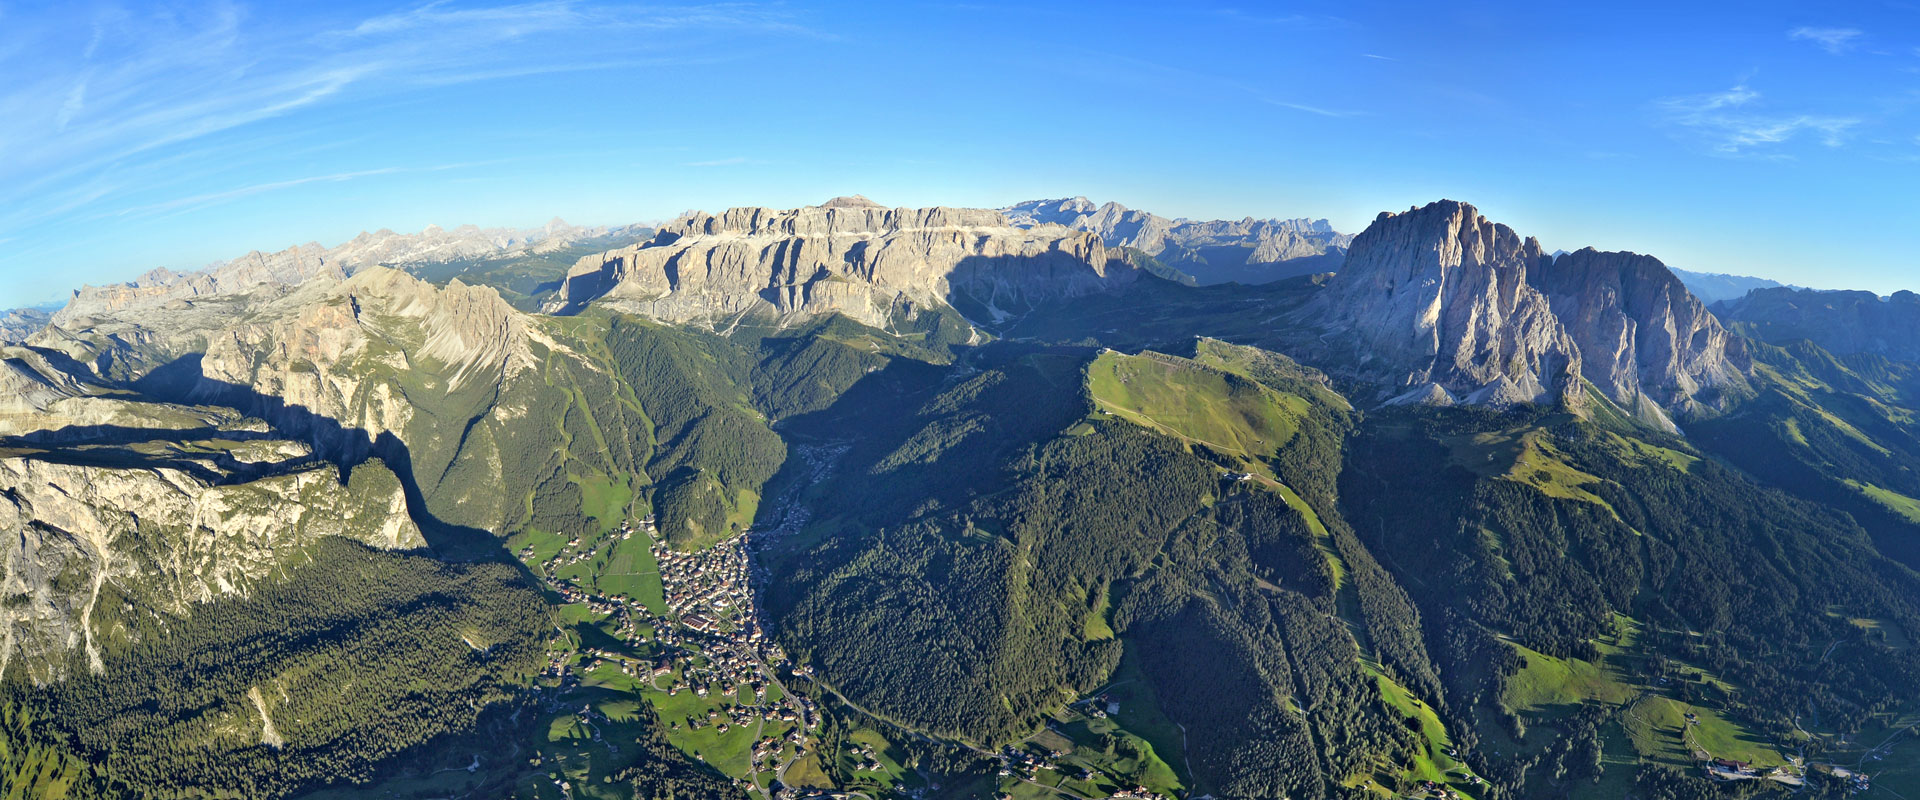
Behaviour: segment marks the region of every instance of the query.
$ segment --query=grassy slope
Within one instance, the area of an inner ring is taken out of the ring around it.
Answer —
[[[1300,416],[1306,412],[1307,400],[1278,392],[1240,376],[1200,365],[1196,362],[1148,352],[1133,356],[1110,351],[1099,356],[1087,369],[1088,386],[1098,409],[1183,439],[1204,444],[1216,450],[1256,459],[1269,456],[1292,439],[1298,430]]]

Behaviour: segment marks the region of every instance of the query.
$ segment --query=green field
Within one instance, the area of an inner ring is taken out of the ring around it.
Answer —
[[[1193,786],[1185,752],[1185,733],[1159,708],[1158,699],[1134,658],[1124,656],[1112,682],[1103,690],[1120,705],[1119,712],[1106,720],[1089,719],[1068,709],[1065,717],[1056,716],[1057,720],[1081,719],[1089,723],[1101,723],[1140,739],[1149,750],[1153,760],[1166,768],[1164,773],[1150,764],[1148,777],[1155,781],[1144,785],[1167,794],[1176,794],[1173,789],[1192,786],[1197,795],[1203,787]],[[1089,727],[1089,732],[1104,733],[1108,730]]]
[[[602,531],[615,529],[626,518],[634,498],[629,476],[610,477],[597,475],[587,476],[572,475],[571,479],[579,486],[582,494],[582,513],[595,519]]]
[[[1858,481],[1849,479],[1847,485],[1910,522],[1920,523],[1920,501],[1910,497],[1870,484],[1865,484]]]
[[[737,726],[729,725],[728,731],[722,732],[710,712],[722,710],[734,704],[739,691],[751,698],[751,690],[738,686],[734,692],[716,692],[705,698],[684,690],[672,695],[635,683],[640,695],[652,705],[672,744],[688,754],[708,763],[729,777],[745,779],[751,766],[750,752],[755,741],[772,736],[783,736],[794,727],[789,723],[775,721]]]
[[[1618,670],[1605,665],[1577,659],[1561,659],[1514,644],[1527,663],[1520,671],[1509,678],[1502,701],[1509,709],[1541,711],[1593,701],[1616,705],[1629,701],[1639,691]]]
[[[1310,406],[1306,400],[1281,393],[1246,378],[1188,360],[1147,352],[1133,357],[1108,350],[1087,366],[1087,384],[1099,410],[1180,438],[1204,444],[1217,451],[1263,461],[1291,440],[1298,431],[1300,418]]]
[[[627,597],[637,600],[655,615],[665,615],[667,611],[658,565],[651,551],[652,540],[643,532],[636,530],[632,537],[613,544],[605,566],[594,578],[594,586],[602,595]]]
[[[1385,675],[1372,665],[1368,665],[1367,671],[1375,680],[1383,699],[1390,708],[1407,718],[1418,720],[1423,747],[1413,754],[1413,765],[1400,776],[1409,781],[1429,780],[1449,784],[1464,797],[1474,797],[1473,787],[1465,780],[1471,773],[1469,766],[1444,753],[1452,745],[1443,723],[1433,709],[1413,696],[1407,689]]]

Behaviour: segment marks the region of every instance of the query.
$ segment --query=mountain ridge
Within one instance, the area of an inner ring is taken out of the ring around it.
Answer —
[[[1110,202],[1097,206],[1083,196],[1063,199],[1028,201],[999,209],[1013,224],[1028,227],[1050,223],[1097,234],[1107,246],[1132,248],[1159,259],[1206,284],[1237,282],[1253,284],[1335,269],[1354,236],[1335,232],[1327,219],[1255,219],[1199,221],[1184,218],[1170,219]]]

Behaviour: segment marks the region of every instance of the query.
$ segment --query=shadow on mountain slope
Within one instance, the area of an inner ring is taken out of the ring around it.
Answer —
[[[507,553],[502,540],[485,530],[446,522],[429,509],[414,473],[412,454],[406,443],[390,431],[374,435],[277,397],[259,393],[251,387],[206,378],[200,368],[201,356],[193,353],[162,366],[134,383],[133,388],[149,397],[170,402],[219,405],[266,421],[277,436],[302,441],[311,447],[315,457],[336,465],[343,486],[349,479],[352,469],[372,458],[379,458],[396,476],[402,485],[409,515],[437,556],[457,560],[501,560],[519,564]]]

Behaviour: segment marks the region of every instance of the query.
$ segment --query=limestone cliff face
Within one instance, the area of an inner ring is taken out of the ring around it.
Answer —
[[[175,309],[129,309],[99,319],[88,329],[51,328],[34,339],[41,352],[69,359],[89,381],[82,390],[50,394],[12,418],[0,407],[0,433],[72,426],[142,424],[148,427],[204,428],[216,423],[167,417],[156,403],[123,410],[113,390],[136,383],[148,394],[185,403],[171,408],[226,406],[263,421],[263,427],[311,446],[317,458],[338,464],[356,464],[371,457],[384,460],[417,486],[441,523],[498,531],[523,510],[506,499],[519,488],[501,486],[504,453],[499,443],[536,404],[559,392],[538,376],[537,365],[565,360],[569,369],[597,369],[547,333],[542,320],[514,309],[491,288],[466,285],[457,280],[441,288],[394,269],[370,266],[345,279],[318,278],[296,287],[263,284],[244,293],[219,295]]]
[[[4,435],[10,420],[18,416],[38,414],[59,401],[87,394],[89,389],[78,379],[55,368],[44,354],[25,348],[0,346],[0,435]]]
[[[1602,252],[1589,248],[1562,256],[1533,274],[1534,281],[1548,296],[1557,315],[1580,349],[1583,375],[1607,397],[1646,421],[1662,422],[1665,410],[1692,416],[1724,410],[1729,402],[1749,391],[1746,374],[1752,367],[1744,348],[1667,267],[1654,257],[1622,252]]]
[[[882,329],[900,314],[938,305],[971,305],[996,318],[1044,303],[1106,290],[1135,279],[1139,271],[1123,260],[1111,259],[1097,236],[1051,226],[1017,229],[997,212],[970,208],[885,209],[863,202],[835,201],[823,206],[781,211],[763,208],[736,208],[720,214],[696,214],[662,227],[650,242],[582,259],[572,270],[549,312],[568,313],[600,299],[619,308],[671,323],[710,323],[752,316],[792,320],[833,312]]]
[[[318,466],[238,484],[218,484],[177,467],[115,468],[0,457],[0,596],[0,675],[21,674],[40,682],[61,678],[70,652],[83,652],[89,667],[99,671],[101,642],[130,636],[123,622],[128,614],[177,613],[188,605],[247,590],[317,537],[340,534],[382,548],[416,548],[425,544],[408,516],[399,482],[376,461],[361,466],[346,485],[331,466]],[[255,448],[256,457],[279,455]]]
[[[534,367],[527,316],[514,310],[492,289],[453,283],[442,289],[393,269],[371,268],[343,281],[315,282],[257,308],[244,323],[231,326],[211,338],[199,362],[199,382],[190,395],[196,399],[231,401],[238,392],[245,410],[288,430],[314,437],[339,458],[365,457],[372,442],[389,433],[404,440],[421,403],[444,408],[443,398],[477,386],[485,394]],[[426,395],[409,398],[400,381],[413,381]]]
[[[1554,314],[1547,297],[1528,280],[1547,260],[1536,241],[1483,218],[1471,205],[1442,201],[1398,215],[1383,213],[1355,239],[1343,267],[1297,316],[1318,336],[1306,345],[1328,356],[1327,364],[1348,363],[1345,371],[1386,386],[1385,395],[1417,402],[1550,402],[1568,396],[1572,378],[1579,374],[1579,350]]]
[[[1743,347],[1661,262],[1648,256],[1588,249],[1554,258],[1544,255],[1536,241],[1483,218],[1470,204],[1442,201],[1401,214],[1383,214],[1355,240],[1344,266],[1297,316],[1315,338],[1301,341],[1305,351],[1319,353],[1331,369],[1388,386],[1384,394],[1400,403],[1453,403],[1561,402],[1578,411],[1588,402],[1581,378],[1591,383],[1601,395],[1646,423],[1674,430],[1671,417],[1716,413],[1747,392],[1750,363]]]

